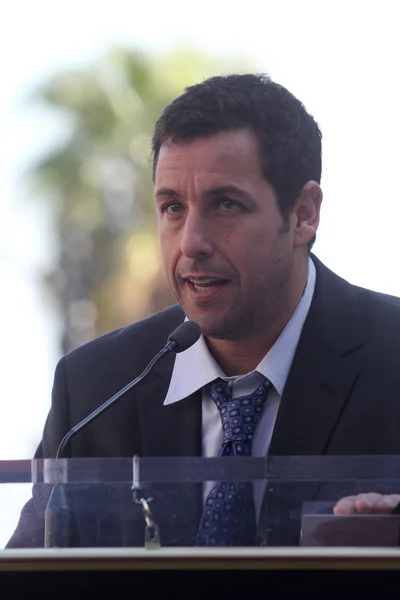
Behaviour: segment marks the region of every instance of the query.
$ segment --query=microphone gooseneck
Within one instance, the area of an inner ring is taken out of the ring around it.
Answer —
[[[144,379],[159,360],[169,353],[174,352],[178,353],[184,351],[193,345],[199,338],[201,334],[200,328],[198,324],[192,321],[183,321],[169,336],[166,344],[162,349],[149,363],[142,373],[130,382],[81,421],[67,432],[61,441],[57,451],[56,458],[62,458],[66,447],[71,438],[110,407]]]

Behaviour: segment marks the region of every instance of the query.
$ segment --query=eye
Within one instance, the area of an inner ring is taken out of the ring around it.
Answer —
[[[233,200],[228,199],[224,199],[222,202],[224,208],[229,209],[235,208],[237,206],[237,202],[236,202]]]
[[[174,214],[179,213],[182,209],[182,205],[178,202],[167,202],[161,206],[161,212],[163,213],[168,212],[166,213]]]
[[[223,198],[225,197],[218,199],[218,205],[222,207],[224,209],[228,211],[239,208],[240,204],[235,200],[228,198]]]

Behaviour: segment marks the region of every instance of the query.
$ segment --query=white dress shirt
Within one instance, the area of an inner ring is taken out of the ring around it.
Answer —
[[[315,287],[315,266],[309,257],[307,283],[303,294],[290,319],[273,345],[255,369],[248,374],[228,377],[223,372],[209,351],[203,336],[192,346],[184,352],[177,354],[169,388],[163,405],[167,405],[180,401],[202,388],[202,456],[207,457],[216,457],[222,444],[223,435],[220,414],[214,402],[204,386],[219,377],[231,383],[233,398],[252,393],[258,387],[264,375],[274,386],[269,392],[263,412],[254,434],[252,446],[252,456],[257,457],[267,456],[280,401],[304,323],[310,307]],[[258,514],[260,496],[255,490],[255,499]]]

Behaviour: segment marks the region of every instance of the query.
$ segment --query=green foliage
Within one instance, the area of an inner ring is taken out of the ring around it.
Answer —
[[[67,116],[70,130],[66,140],[35,166],[33,176],[43,197],[53,206],[60,248],[58,265],[47,281],[59,302],[65,320],[62,348],[65,352],[96,336],[162,308],[173,302],[165,283],[158,248],[149,156],[151,138],[155,123],[163,108],[187,86],[213,74],[235,70],[230,63],[221,63],[182,48],[160,58],[121,48],[112,50],[86,71],[65,72],[54,77],[38,93],[41,100],[50,108]]]

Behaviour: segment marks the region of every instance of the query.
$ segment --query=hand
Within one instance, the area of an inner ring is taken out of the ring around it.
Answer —
[[[361,493],[361,494],[345,497],[339,500],[333,509],[333,513],[337,515],[358,514],[390,514],[397,506],[400,502],[400,494],[391,494],[387,495],[376,493]]]

